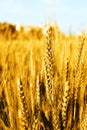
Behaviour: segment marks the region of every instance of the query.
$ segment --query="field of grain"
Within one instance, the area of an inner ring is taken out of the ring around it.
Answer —
[[[44,26],[44,28],[32,28],[29,32],[25,32],[22,27],[20,32],[14,31],[9,30],[7,25],[5,24],[3,28],[1,24],[0,26],[0,85],[0,130],[87,130],[87,59],[87,35],[83,34],[79,36],[77,36],[70,34],[68,36],[62,33],[59,29],[57,25],[51,26]]]

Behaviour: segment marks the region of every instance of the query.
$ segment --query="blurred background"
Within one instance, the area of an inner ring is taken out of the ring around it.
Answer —
[[[0,22],[7,22],[16,24],[21,25],[26,25],[41,26],[46,23],[50,22],[54,22],[58,24],[59,28],[65,33],[67,33],[70,31],[73,33],[77,33],[82,31],[85,30],[86,32],[87,28],[87,16],[86,18],[87,12],[87,1],[85,0],[72,0],[74,1],[66,0],[31,0],[33,1],[29,0],[2,0],[4,1],[0,1]]]

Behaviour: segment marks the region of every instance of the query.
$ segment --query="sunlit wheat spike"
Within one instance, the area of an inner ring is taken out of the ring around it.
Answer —
[[[10,91],[8,85],[9,87],[9,83],[7,79],[6,78],[3,82],[4,88],[6,99],[8,105],[9,111],[10,109],[9,113],[10,127],[12,130],[14,126],[13,112],[12,104],[13,106],[10,96]],[[12,100],[13,100],[13,99],[12,98]]]
[[[62,121],[63,125],[62,123],[64,130],[66,128],[67,120],[67,109],[69,101],[69,92],[70,88],[68,84],[68,81],[65,83],[63,96],[62,105]]]
[[[77,88],[74,88],[74,102],[73,106],[74,104],[73,109],[73,121],[74,125],[76,121],[77,123],[78,119],[81,120],[82,110],[83,112],[84,100],[84,93],[85,89],[84,91],[85,87],[85,82],[84,69],[84,62],[82,61],[80,66],[79,69],[79,80]],[[81,105],[79,105],[80,103],[81,101]]]
[[[35,95],[34,97],[35,93],[35,81],[36,75],[35,77],[36,73],[35,62],[33,51],[32,47],[31,49],[30,54],[30,67],[29,65],[30,69],[30,78],[29,76],[30,82],[30,92],[31,104],[32,110],[32,114],[34,114],[34,99]]]
[[[80,80],[81,76],[81,72],[80,67],[81,69],[81,64],[82,60],[81,62],[82,58],[82,54],[84,45],[84,40],[86,39],[82,39],[82,40],[79,46],[77,59],[75,71],[74,76],[74,80],[75,78],[74,83],[74,108],[73,119],[75,122],[76,115],[77,105],[78,91],[79,85],[78,87]]]
[[[83,62],[82,55],[84,44],[84,38],[82,42],[81,40],[81,43],[79,45],[77,56],[75,70],[74,74],[75,80],[75,87],[77,88],[78,87],[78,83],[80,78],[80,74],[82,73],[79,73],[80,66],[82,65],[82,60]]]
[[[34,115],[33,117],[32,128],[32,130],[45,130],[45,128],[42,122],[39,121],[38,118],[37,119]]]
[[[8,104],[6,100],[6,96],[4,91],[3,89],[2,94],[0,98],[0,120],[2,120],[4,125],[8,128],[10,128],[11,124],[10,125],[10,120],[8,110]]]
[[[18,88],[19,100],[20,108],[19,112],[19,116],[21,119],[21,129],[24,130],[28,130],[28,110],[25,98],[23,87],[22,82],[20,78],[18,78]]]
[[[59,113],[57,109],[57,108],[54,107],[54,109],[52,109],[52,118],[53,130],[60,130],[60,126]]]
[[[79,51],[78,56],[76,68],[76,72],[77,72],[80,64],[82,53],[85,41],[84,43],[85,38],[84,40],[83,38],[79,46],[78,53]]]
[[[35,130],[37,128],[39,130],[40,128],[39,129],[40,125],[39,127],[41,118],[40,112],[41,108],[41,104],[40,97],[41,99],[40,90],[40,85],[39,76],[37,76],[36,79],[36,85],[35,98],[35,111],[34,115],[35,113],[33,120],[33,124],[32,129]]]
[[[37,130],[38,129],[39,130],[44,129],[44,126],[42,122],[41,112],[42,110],[42,102],[41,91],[40,80],[40,76],[41,75],[37,74],[36,79],[36,83],[35,96],[35,111],[34,115],[33,120],[32,130]]]
[[[87,128],[87,105],[86,103],[85,108],[83,111],[82,121],[80,125],[80,129],[82,130],[86,130]]]
[[[53,130],[60,130],[61,126],[61,122],[60,119],[61,121],[59,114],[60,116],[60,112],[61,106],[60,108],[61,105],[59,104],[61,104],[59,100],[59,96],[57,95],[58,93],[57,94],[55,89],[54,92],[54,98],[52,106],[51,110],[52,108],[52,120]],[[58,87],[58,86],[57,85],[57,87]],[[60,92],[59,93],[60,95]]]
[[[69,61],[67,59],[67,63],[66,74],[66,82],[67,80],[70,84],[70,82],[69,78],[71,77],[69,77],[70,75],[70,74],[69,70],[70,72],[69,67]]]
[[[48,27],[50,28],[47,30],[46,43],[45,44],[46,46],[45,47],[46,49],[44,63],[45,61],[45,65],[46,77],[46,85],[47,97],[50,103],[53,99],[53,56],[52,52],[53,54],[52,49],[52,27]]]
[[[86,81],[85,68],[85,64],[83,60],[81,63],[80,71],[81,71],[78,87],[79,87],[78,96],[79,105],[81,101],[81,104],[79,110],[79,119],[81,120],[83,110],[85,103],[84,99],[85,95],[86,88],[85,85],[86,87],[85,79]]]
[[[30,72],[31,76],[35,76],[35,63],[34,58],[33,49],[31,47],[30,56]]]
[[[45,67],[45,72],[46,86],[46,94],[48,105],[47,115],[49,119],[49,120],[52,124],[52,117],[53,119],[52,114],[52,108],[54,96],[54,91],[53,90],[54,88],[53,81],[54,83],[53,79],[54,81],[53,77],[54,79],[53,75],[54,77],[53,68],[53,48],[52,50],[53,38],[52,37],[53,29],[50,25],[48,29],[49,30],[47,30],[45,47],[45,55],[44,59]]]
[[[39,112],[41,108],[41,97],[40,86],[39,75],[37,75],[36,80],[36,105]]]

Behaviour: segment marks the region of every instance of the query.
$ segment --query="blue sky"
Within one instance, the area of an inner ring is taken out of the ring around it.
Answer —
[[[73,33],[74,32],[75,32],[83,30],[86,28],[87,30],[87,0],[3,0],[1,1],[0,2],[0,21],[3,22],[8,22],[22,24],[27,25],[31,25],[40,26],[48,22],[56,22],[61,30],[66,33],[71,29]]]

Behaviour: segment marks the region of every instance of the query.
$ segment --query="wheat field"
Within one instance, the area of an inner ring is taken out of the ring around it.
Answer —
[[[79,36],[74,35],[70,34],[68,36],[62,33],[59,29],[57,25],[53,26],[49,25],[41,29],[35,28],[28,32],[24,32],[22,27],[20,33],[16,31],[15,33],[8,29],[3,32],[3,34],[0,30],[0,130],[87,130],[87,59],[87,36],[83,33]]]

